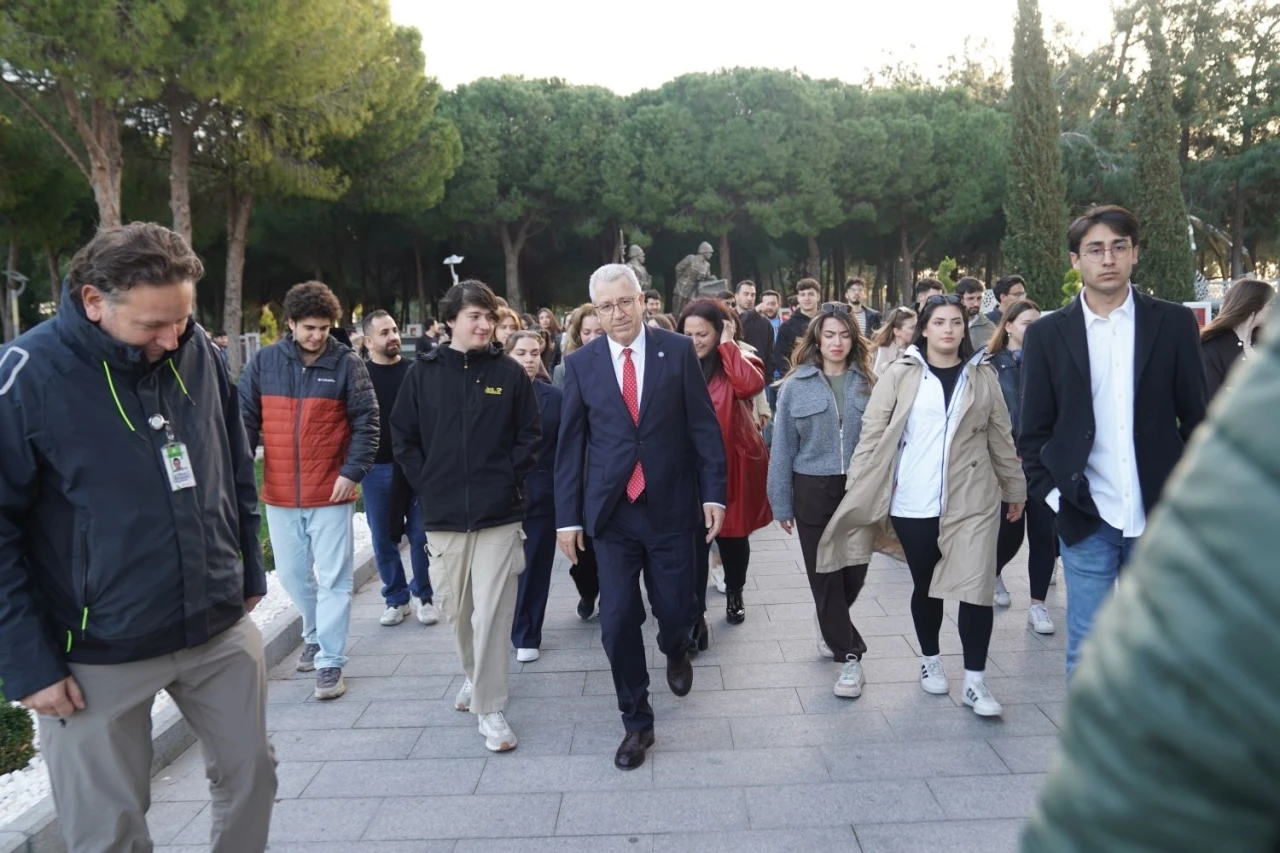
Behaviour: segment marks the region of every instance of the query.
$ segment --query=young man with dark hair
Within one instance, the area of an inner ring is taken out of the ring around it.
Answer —
[[[796,290],[797,308],[779,330],[776,343],[775,358],[776,370],[784,376],[790,369],[793,351],[797,342],[803,335],[811,321],[817,317],[821,291],[819,283],[810,277],[797,282]]]
[[[1014,274],[1002,277],[993,286],[992,291],[997,300],[997,308],[987,312],[987,316],[994,324],[998,325],[1006,309],[1014,302],[1027,298],[1026,283],[1022,276]]]
[[[863,305],[863,301],[866,295],[865,281],[859,277],[850,277],[846,283],[845,298],[851,308],[851,312],[864,336],[868,336],[883,323],[881,314]]]
[[[508,701],[508,657],[520,575],[525,567],[522,523],[525,516],[523,480],[535,468],[535,455],[542,434],[535,391],[523,367],[492,342],[499,306],[492,289],[479,281],[465,280],[450,288],[441,302],[442,319],[450,331],[450,343],[416,357],[390,417],[395,459],[415,491],[430,498],[423,502],[423,525],[428,537],[432,586],[438,606],[451,626],[465,678],[454,707],[475,714],[487,749],[497,752],[516,748],[517,740],[504,716]]]
[[[71,853],[152,850],[146,815],[151,802],[152,700],[167,689],[200,743],[212,785],[211,853],[263,853],[278,781],[266,727],[267,689],[262,635],[247,615],[268,591],[258,536],[260,523],[251,449],[246,442],[236,390],[211,340],[191,318],[203,265],[182,237],[158,224],[136,222],[100,232],[73,258],[57,315],[0,349],[0,676],[6,696],[36,713],[42,756],[48,769],[65,849]]]
[[[752,280],[745,280],[737,284],[735,299],[744,341],[755,349],[757,355],[765,365],[773,365],[774,337],[774,328],[769,318],[765,316],[756,308],[756,286]]]
[[[1148,296],[1131,285],[1130,276],[1139,256],[1138,220],[1125,208],[1107,206],[1092,209],[1072,223],[1067,233],[1072,265],[1081,272],[1082,291],[1068,306],[1040,319],[1028,329],[1023,348],[1021,428],[1018,441],[1031,499],[1045,501],[1055,512],[1064,572],[1068,588],[1066,669],[1069,678],[1078,664],[1081,646],[1112,589],[1189,438],[1206,413],[1207,387],[1195,317],[1187,307]]]
[[[966,312],[970,339],[976,352],[985,347],[994,334],[996,326],[981,310],[983,296],[985,288],[981,280],[971,276],[964,276],[957,282],[956,293],[961,298],[963,307]]]
[[[661,293],[655,289],[650,289],[645,291],[644,295],[646,316],[646,320],[655,316],[662,314],[663,303]]]
[[[315,698],[333,699],[345,694],[344,668],[353,588],[353,508],[359,496],[358,485],[374,464],[379,436],[379,409],[364,361],[330,334],[342,311],[335,295],[324,283],[312,281],[292,286],[282,304],[289,332],[279,341],[259,351],[246,368],[238,387],[250,447],[256,449],[261,437],[264,450],[262,501],[265,505],[277,576],[302,616],[304,648],[296,666],[299,672],[316,671]]]
[[[930,297],[936,295],[941,295],[945,292],[942,284],[939,280],[932,278],[922,278],[915,283],[914,288],[914,298],[915,300],[914,309],[917,315],[922,313],[925,301]]]
[[[366,364],[378,404],[380,416],[380,434],[377,455],[363,483],[366,510],[375,553],[375,559],[383,585],[382,592],[387,608],[379,622],[385,626],[399,625],[412,611],[422,625],[438,623],[438,612],[434,605],[419,499],[394,461],[390,428],[390,416],[410,365],[401,355],[401,341],[395,321],[386,310],[377,310],[365,315],[362,326],[370,357]],[[399,546],[401,534],[408,536],[413,577],[407,584]]]

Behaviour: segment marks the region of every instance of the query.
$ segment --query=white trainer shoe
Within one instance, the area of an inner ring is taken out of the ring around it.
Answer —
[[[1003,708],[994,698],[984,680],[978,680],[966,684],[962,700],[965,705],[971,707],[977,715],[987,717],[1001,716]]]
[[[857,660],[849,660],[842,665],[841,673],[834,687],[834,695],[847,698],[856,698],[861,695],[864,678],[861,662]]]
[[[949,685],[940,659],[930,659],[922,656],[921,663],[921,686],[926,692],[936,695],[946,695],[949,691]]]
[[[478,727],[479,733],[485,737],[486,748],[494,752],[510,751],[518,745],[516,737],[506,720],[503,712],[498,711],[486,714],[480,717]]]
[[[720,594],[727,594],[727,589],[723,566],[712,566],[710,570],[711,575],[715,583],[715,587]]]
[[[469,711],[473,693],[473,685],[470,679],[466,678],[462,686],[455,699],[455,709],[459,711]]]
[[[833,660],[833,653],[823,639],[819,638],[817,642],[817,648],[819,655],[828,660]]]
[[[995,584],[994,600],[995,606],[1005,607],[1009,607],[1011,603],[1011,599],[1002,577],[997,576]]]
[[[439,612],[435,605],[431,602],[423,602],[414,598],[417,620],[424,625],[431,625],[436,624],[439,620]]]
[[[402,623],[411,610],[410,606],[407,604],[398,606],[389,606],[384,612],[379,621],[382,626],[394,626]]]
[[[517,651],[517,660],[522,663],[532,662],[538,660],[540,655],[539,649],[535,648],[519,648]]]
[[[1028,611],[1028,624],[1032,627],[1033,631],[1039,634],[1053,634],[1055,631],[1055,626],[1047,611],[1047,607],[1042,604],[1032,604]]]

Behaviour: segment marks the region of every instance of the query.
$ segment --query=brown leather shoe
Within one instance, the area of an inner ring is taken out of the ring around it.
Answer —
[[[693,668],[686,652],[676,656],[667,657],[667,669],[666,673],[668,684],[673,694],[679,697],[687,695],[691,691],[693,680]]]
[[[637,769],[646,761],[646,749],[652,746],[655,741],[653,728],[642,731],[628,731],[615,755],[615,765],[618,769],[625,770]]]

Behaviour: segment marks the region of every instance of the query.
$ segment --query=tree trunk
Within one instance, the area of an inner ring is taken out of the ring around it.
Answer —
[[[1231,275],[1233,279],[1238,279],[1244,276],[1244,239],[1246,196],[1242,181],[1238,180],[1235,187],[1232,223],[1231,264]]]
[[[237,189],[233,186],[229,191],[227,221],[227,255],[223,317],[223,328],[229,336],[228,354],[230,370],[233,377],[238,377],[242,368],[241,359],[240,336],[243,331],[243,281],[247,236],[247,229],[253,206],[253,195],[251,191]]]
[[[509,225],[498,225],[498,232],[504,253],[506,286],[507,294],[506,299],[510,307],[518,314],[525,313],[524,300],[519,281],[519,258],[528,235],[530,221],[526,219],[521,224],[513,237]]]
[[[123,168],[123,155],[118,118],[106,102],[96,99],[91,102],[89,118],[84,115],[77,94],[63,88],[62,93],[70,117],[85,145],[89,161],[89,178],[99,210],[100,229],[112,229],[122,226],[121,203],[121,188]]]
[[[176,86],[170,85],[164,93],[169,119],[171,150],[169,178],[170,186],[170,206],[173,217],[173,229],[191,245],[193,238],[193,230],[190,200],[190,166],[192,142],[196,130],[203,119],[203,109],[198,107],[189,122],[183,111],[189,105],[188,100]]]
[[[419,320],[424,320],[427,313],[427,301],[424,275],[419,238],[415,235],[412,242],[414,255],[417,293],[419,304],[419,311],[418,315]]]
[[[837,287],[842,287],[846,278],[846,270],[844,248],[843,243],[837,240],[832,249],[833,265],[833,277],[837,284]],[[870,289],[867,289],[869,297],[871,294]],[[839,295],[843,298],[843,292]],[[872,302],[869,298],[868,303]]]
[[[727,231],[720,236],[719,241],[720,245],[719,249],[720,255],[719,259],[721,276],[726,282],[727,289],[733,290],[733,281],[731,263],[731,251],[728,231]]]
[[[902,266],[903,294],[909,293],[914,282],[914,273],[912,253],[909,244],[907,227],[903,224],[899,229],[899,249],[901,254]]]
[[[820,280],[821,272],[821,260],[820,249],[815,236],[808,236],[806,239],[808,254],[806,268],[807,275],[811,278]]]
[[[51,246],[46,245],[45,250],[46,259],[49,275],[51,299],[54,305],[56,313],[57,307],[60,303],[61,293],[61,279],[57,254]]]

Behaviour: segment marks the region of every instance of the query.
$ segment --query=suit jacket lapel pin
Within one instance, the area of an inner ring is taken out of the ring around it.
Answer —
[[[664,351],[659,351],[658,353],[658,357],[661,358],[665,357],[665,355]]]

